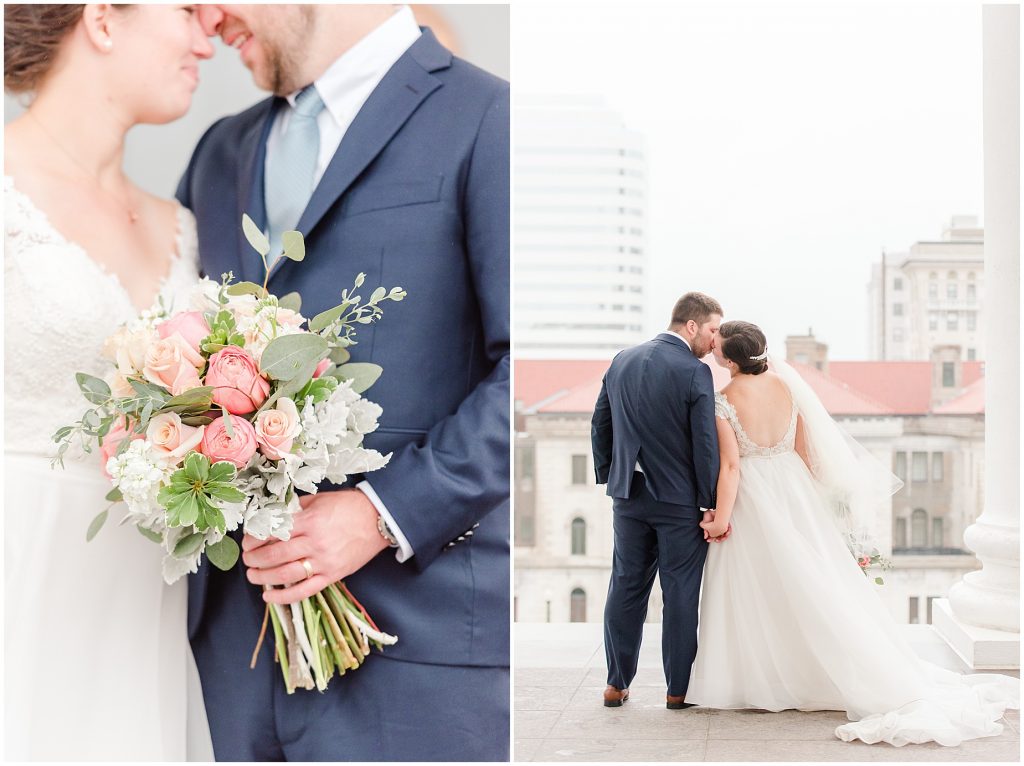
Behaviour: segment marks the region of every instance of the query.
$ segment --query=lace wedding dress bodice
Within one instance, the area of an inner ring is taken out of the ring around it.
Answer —
[[[102,357],[103,342],[121,325],[139,313],[116,274],[108,272],[76,243],[68,241],[53,227],[45,214],[5,176],[4,316],[5,322],[5,451],[50,456],[57,450],[51,438],[58,427],[76,422],[88,406],[75,383],[75,373],[82,372],[102,378],[112,369]],[[170,271],[161,283],[160,293],[169,307],[176,296],[183,296],[197,280],[197,242],[194,216],[185,208],[179,207],[177,236]]]
[[[736,434],[740,457],[770,457],[788,452],[793,451],[795,443],[797,416],[798,412],[795,403],[793,404],[789,426],[781,441],[774,445],[766,447],[756,444],[746,433],[737,416],[735,408],[728,400],[724,393],[716,392],[715,397],[715,411],[716,417],[727,420]]]

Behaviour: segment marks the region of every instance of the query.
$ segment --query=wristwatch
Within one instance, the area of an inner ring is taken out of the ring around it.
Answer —
[[[399,546],[398,540],[388,526],[385,520],[382,516],[378,515],[377,526],[378,531],[388,544],[388,547],[393,548],[398,548]]]

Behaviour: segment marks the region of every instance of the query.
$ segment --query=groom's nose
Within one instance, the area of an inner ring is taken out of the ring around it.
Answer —
[[[224,19],[225,15],[223,11],[219,5],[203,4],[198,8],[200,24],[205,34],[211,37],[219,34],[220,27]]]

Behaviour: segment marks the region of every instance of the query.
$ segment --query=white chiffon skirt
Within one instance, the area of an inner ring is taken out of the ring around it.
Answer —
[[[960,675],[918,659],[874,589],[878,587],[862,574],[819,496],[817,486],[796,452],[767,457],[742,457],[739,490],[732,518],[733,532],[726,541],[710,545],[703,579],[698,648],[687,693],[687,701],[718,709],[809,710],[844,710],[850,722],[837,728],[836,736],[846,741],[887,742],[895,746],[932,741],[951,746],[968,739],[998,735],[1003,731],[999,720],[1007,708],[1019,708],[1019,680],[996,674]]]
[[[103,498],[111,487],[94,464],[66,462],[66,469],[51,469],[46,457],[6,453],[4,486],[5,564],[5,756],[7,760],[57,760],[150,761],[211,760],[212,752],[198,677],[186,635],[187,582],[183,579],[169,587],[161,579],[161,548],[128,525],[120,526],[116,506],[95,539],[86,543],[85,534],[91,520],[110,504]]]

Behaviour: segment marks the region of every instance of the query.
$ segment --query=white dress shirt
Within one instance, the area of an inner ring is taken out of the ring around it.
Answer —
[[[409,7],[403,5],[388,19],[345,52],[313,83],[325,105],[317,118],[320,141],[313,186],[319,183],[349,127],[368,98],[394,64],[420,36],[421,32]],[[402,563],[415,555],[411,545],[370,484],[365,480],[356,484],[374,506],[400,544],[395,558]],[[269,163],[271,155],[279,146],[291,115],[291,109],[280,109],[268,137],[265,163]],[[285,97],[293,109],[299,90]]]

